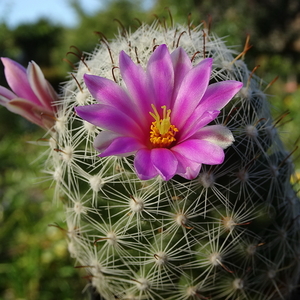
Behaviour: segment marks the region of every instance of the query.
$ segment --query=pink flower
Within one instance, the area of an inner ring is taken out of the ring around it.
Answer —
[[[30,62],[27,69],[11,59],[2,57],[1,60],[5,67],[5,73],[6,79],[12,91],[0,85],[0,104],[4,106],[12,112],[18,114],[32,122],[46,129],[51,128],[54,124],[54,113],[55,109],[52,105],[58,98],[56,93],[48,81],[46,81],[42,72],[38,65],[34,62]]]
[[[224,81],[209,85],[213,59],[209,58],[204,59],[197,65],[193,67],[190,59],[182,48],[178,48],[170,54],[166,45],[160,45],[151,56],[145,71],[133,62],[129,56],[122,51],[119,58],[120,70],[126,89],[110,80],[97,76],[84,74],[84,78],[87,88],[99,104],[77,107],[76,112],[80,117],[104,130],[95,138],[94,146],[100,153],[100,158],[113,155],[120,156],[128,156],[134,154],[134,166],[139,178],[143,180],[147,180],[159,175],[165,180],[171,179],[176,173],[187,179],[192,179],[198,176],[202,164],[214,165],[223,163],[224,157],[224,149],[232,144],[234,139],[230,130],[222,125],[205,126],[217,117],[221,110],[242,87],[242,83],[235,81]]]

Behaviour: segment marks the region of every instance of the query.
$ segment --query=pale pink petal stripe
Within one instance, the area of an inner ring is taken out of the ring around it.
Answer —
[[[38,65],[34,62],[30,62],[27,69],[27,77],[32,90],[35,94],[39,100],[42,106],[50,110],[52,110],[52,105],[54,101],[55,101],[57,97],[53,98],[54,93],[49,91],[49,85],[45,78],[43,73]]]

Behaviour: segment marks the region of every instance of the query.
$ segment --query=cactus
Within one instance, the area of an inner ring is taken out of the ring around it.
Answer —
[[[92,54],[87,54],[80,60],[69,81],[62,86],[63,95],[55,103],[56,121],[53,130],[48,130],[51,135],[45,169],[55,184],[55,194],[65,205],[68,247],[70,254],[76,261],[78,267],[85,268],[90,285],[106,300],[119,299],[128,300],[151,299],[185,300],[200,299],[247,299],[252,300],[287,299],[297,286],[300,268],[300,224],[299,220],[300,204],[290,180],[293,173],[291,154],[285,150],[277,130],[280,119],[272,120],[267,96],[264,92],[265,83],[249,71],[243,60],[244,52],[240,55],[226,46],[224,40],[212,34],[200,25],[196,27],[179,25],[167,27],[155,22],[151,26],[143,24],[134,32],[121,32],[114,40],[109,42],[103,38]],[[79,107],[87,107],[96,103],[87,86],[84,76],[97,75],[111,80],[124,87],[124,82],[119,69],[119,54],[123,51],[144,70],[152,54],[164,43],[170,53],[181,47],[188,55],[194,67],[209,57],[213,59],[210,84],[226,81],[240,81],[244,85],[234,97],[209,124],[223,128],[224,136],[234,136],[231,142],[226,141],[224,160],[217,163],[204,163],[190,176],[173,175],[167,178],[162,175],[154,176],[145,179],[137,172],[135,155],[110,155],[99,157],[95,140],[101,131],[99,127],[85,120]]]

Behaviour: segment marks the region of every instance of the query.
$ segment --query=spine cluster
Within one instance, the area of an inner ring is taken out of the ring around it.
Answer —
[[[105,300],[166,299],[170,300],[229,299],[265,300],[286,299],[297,286],[300,268],[300,203],[290,181],[294,169],[290,155],[282,145],[277,128],[281,121],[272,119],[264,88],[264,83],[249,71],[243,60],[220,39],[201,27],[179,26],[166,27],[155,23],[151,26],[143,25],[134,32],[119,34],[112,42],[102,41],[92,54],[86,54],[63,88],[63,97],[57,104],[55,132],[50,140],[49,156],[45,171],[51,175],[56,187],[56,196],[65,203],[68,250],[78,265],[85,268],[91,284]],[[156,45],[165,43],[171,51],[180,46],[188,53],[195,65],[205,57],[213,57],[212,83],[224,80],[235,80],[243,82],[244,86],[239,93],[221,113],[214,123],[226,125],[233,132],[235,143],[227,149],[224,163],[216,166],[203,165],[199,177],[190,181],[177,176],[168,181],[162,181],[159,177],[146,181],[139,180],[133,168],[132,158],[113,157],[100,158],[92,145],[100,129],[80,119],[73,111],[76,106],[96,103],[84,85],[83,74],[88,73],[114,80],[122,86],[122,79],[118,71],[118,55],[122,49],[144,68]]]

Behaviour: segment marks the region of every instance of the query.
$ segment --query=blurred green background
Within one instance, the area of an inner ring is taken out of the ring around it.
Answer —
[[[150,23],[156,18],[170,22],[168,7],[175,22],[187,22],[189,13],[194,24],[211,20],[211,30],[220,36],[227,36],[227,44],[236,47],[237,51],[242,51],[247,35],[250,35],[251,50],[245,55],[249,70],[260,64],[256,74],[269,84],[278,75],[278,79],[268,90],[275,118],[280,117],[284,111],[289,113],[277,126],[290,152],[299,144],[300,106],[300,0],[255,0],[247,1],[233,0],[227,1],[207,0],[154,0],[145,9],[142,1],[119,0],[99,1],[106,4],[104,8],[88,15],[77,0],[65,0],[78,16],[78,24],[73,27],[64,27],[55,23],[48,19],[40,19],[33,23],[20,24],[14,28],[10,28],[4,21],[0,23],[0,56],[10,57],[27,67],[28,61],[33,60],[40,65],[46,77],[59,92],[59,82],[66,80],[66,75],[71,69],[70,65],[62,60],[78,61],[74,55],[66,55],[72,45],[86,52],[92,52],[99,38],[94,31],[100,31],[110,40],[118,30],[119,21],[126,27],[136,28],[139,23],[135,18]],[[62,205],[52,201],[53,187],[49,188],[51,179],[41,172],[41,160],[36,160],[44,152],[44,148],[26,142],[35,141],[43,137],[44,132],[20,117],[9,112],[0,106],[0,290],[0,299],[6,300],[23,299],[33,300],[68,299],[88,299],[88,295],[83,292],[88,283],[82,270],[74,269],[74,261],[69,258],[64,231],[52,225],[58,224],[61,228],[65,228]],[[0,67],[0,85],[6,86],[2,67]],[[294,155],[296,169],[300,168],[297,158],[299,154],[299,149]]]

